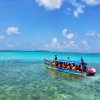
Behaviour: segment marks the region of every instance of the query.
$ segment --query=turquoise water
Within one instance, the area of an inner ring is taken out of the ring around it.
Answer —
[[[86,61],[87,62],[95,62],[93,63],[97,62],[95,63],[100,63],[100,54],[78,54],[70,53],[72,54],[67,53],[63,53],[49,52],[0,52],[0,61],[3,60],[17,60],[32,61],[41,61],[45,58],[48,58],[52,60],[53,58],[54,60],[54,57],[55,53],[58,57],[58,59],[67,59],[67,55],[68,57],[70,55],[72,60],[79,60],[80,62],[80,58],[83,57]]]
[[[96,69],[97,71],[95,76],[93,77],[82,77],[74,75],[67,74],[59,72],[53,70],[47,69],[43,61],[44,58],[54,59],[54,55],[57,54],[59,59],[67,59],[67,57],[69,54],[65,53],[44,52],[0,52],[0,100],[100,100],[100,54],[70,54],[71,58],[73,60],[80,60],[81,55],[82,56],[89,66]]]

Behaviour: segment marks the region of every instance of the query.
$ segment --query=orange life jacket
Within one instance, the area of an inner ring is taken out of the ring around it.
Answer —
[[[61,67],[61,64],[58,64],[58,67]]]
[[[74,66],[73,65],[72,70],[76,70],[76,67]]]
[[[65,66],[66,65],[62,64],[62,68],[65,68]]]
[[[70,70],[72,68],[69,66],[67,66],[67,69]]]
[[[52,66],[55,66],[55,63],[52,63]]]

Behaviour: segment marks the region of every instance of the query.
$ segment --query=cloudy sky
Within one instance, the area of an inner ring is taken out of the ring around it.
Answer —
[[[0,50],[46,50],[55,51],[74,52],[100,52],[100,0],[0,0]]]

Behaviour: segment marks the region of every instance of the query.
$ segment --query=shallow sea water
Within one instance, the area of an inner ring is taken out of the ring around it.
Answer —
[[[92,66],[96,68],[97,72],[95,76],[94,77],[90,77],[86,76],[87,77],[81,77],[76,75],[72,75],[48,69],[44,63],[43,64],[43,60],[39,61],[28,61],[20,60],[16,59],[18,60],[1,60],[0,63],[0,100],[100,100],[100,63],[88,63],[89,66]]]

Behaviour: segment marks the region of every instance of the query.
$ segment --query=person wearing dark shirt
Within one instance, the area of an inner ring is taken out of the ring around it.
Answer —
[[[81,56],[81,64],[83,67],[85,63],[84,62],[83,58]]]
[[[56,61],[57,60],[57,56],[56,54],[54,60]]]
[[[83,72],[86,72],[87,68],[85,64],[83,67]]]

